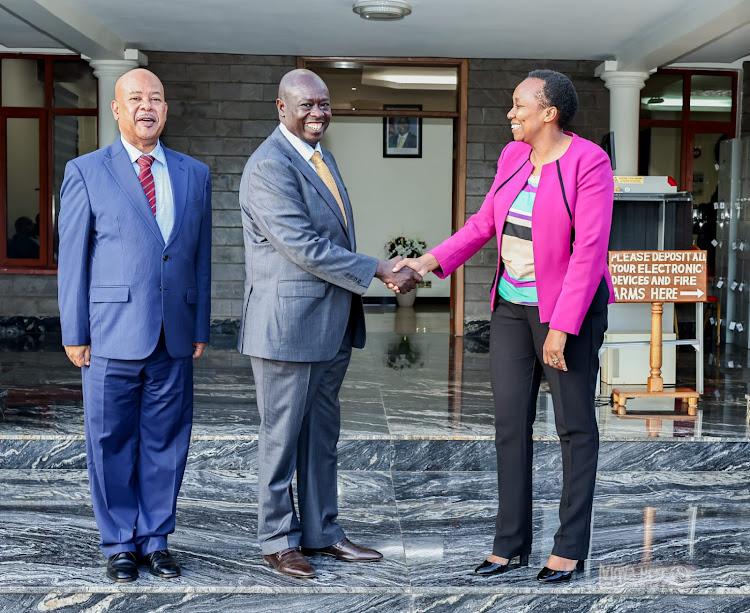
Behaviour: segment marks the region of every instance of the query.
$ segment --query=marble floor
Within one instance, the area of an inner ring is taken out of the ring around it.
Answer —
[[[368,349],[355,352],[342,394],[339,488],[340,519],[350,538],[379,548],[386,556],[380,564],[354,565],[316,557],[317,579],[303,582],[279,576],[262,563],[255,538],[257,503],[256,459],[258,419],[249,360],[233,350],[234,337],[217,335],[209,353],[195,368],[196,399],[193,442],[170,547],[184,565],[184,577],[167,583],[144,574],[135,584],[113,585],[105,579],[88,495],[78,374],[51,340],[27,352],[0,345],[0,389],[8,390],[0,416],[0,611],[193,611],[395,611],[464,612],[485,611],[750,611],[750,434],[746,401],[749,355],[736,349],[706,356],[706,390],[695,420],[664,405],[641,403],[627,419],[616,416],[603,396],[597,409],[602,441],[587,569],[566,587],[538,586],[533,577],[551,549],[560,492],[559,452],[550,397],[540,393],[535,427],[534,538],[531,565],[486,581],[470,572],[490,550],[498,497],[495,468],[493,414],[486,343],[479,338],[450,342],[447,314],[438,309],[402,310],[368,308]],[[689,386],[693,375],[691,354],[678,355],[678,381]]]

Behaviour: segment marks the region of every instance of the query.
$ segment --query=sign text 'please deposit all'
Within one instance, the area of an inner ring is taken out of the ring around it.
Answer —
[[[668,251],[609,251],[609,267],[615,291],[616,302],[693,302],[706,300],[707,252],[698,250]]]

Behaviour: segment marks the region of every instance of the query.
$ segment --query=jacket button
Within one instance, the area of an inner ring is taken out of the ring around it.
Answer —
[[[169,256],[165,254],[162,259],[166,262],[167,260],[168,262]]]

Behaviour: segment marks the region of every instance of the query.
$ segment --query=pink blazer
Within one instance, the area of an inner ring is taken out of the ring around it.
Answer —
[[[614,185],[609,159],[602,149],[595,144],[572,133],[567,133],[574,138],[558,164],[550,163],[543,166],[532,215],[532,238],[540,317],[541,322],[549,322],[549,328],[577,335],[597,289],[604,277],[609,289],[609,303],[614,302],[614,293],[607,263],[608,246],[612,214]],[[494,181],[479,211],[468,219],[463,227],[442,243],[429,251],[441,265],[435,272],[438,277],[445,278],[474,255],[495,235],[497,241],[498,262],[489,305],[494,309],[501,263],[502,230],[510,207],[533,171],[533,165],[530,161],[531,147],[525,143],[514,141],[505,146],[501,153]],[[571,254],[571,237],[574,230],[574,240]]]

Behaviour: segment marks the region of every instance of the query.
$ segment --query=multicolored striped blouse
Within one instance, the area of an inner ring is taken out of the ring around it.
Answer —
[[[532,212],[540,176],[532,174],[524,188],[512,203],[504,225],[501,252],[503,271],[498,287],[499,296],[509,302],[526,305],[538,305],[538,300],[535,276],[532,242]]]

